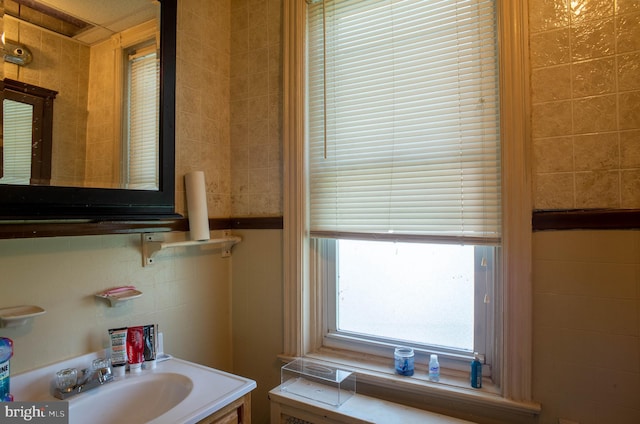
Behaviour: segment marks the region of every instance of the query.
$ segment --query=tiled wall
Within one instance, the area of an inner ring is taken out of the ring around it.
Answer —
[[[231,216],[282,216],[281,130],[282,90],[281,30],[282,0],[232,0],[231,5],[231,99],[230,107],[231,139]]]
[[[636,0],[529,0],[533,155],[534,207],[538,209],[611,208],[640,208],[640,2]],[[554,231],[533,234],[533,383],[533,397],[543,405],[539,424],[555,424],[562,418],[585,424],[640,422],[640,410],[637,405],[640,374],[640,239],[635,231]]]
[[[176,90],[176,212],[186,215],[186,204],[184,188],[184,174],[197,170],[205,172],[208,210],[209,217],[229,217],[231,212],[230,203],[229,113],[229,93],[230,29],[229,14],[230,0],[185,1],[179,0],[178,5],[179,13],[176,62],[178,79]]]
[[[14,356],[11,362],[11,370],[13,374],[108,347],[108,328],[157,323],[165,335],[165,351],[179,357],[231,371],[232,363],[230,341],[230,262],[218,254],[186,249],[175,249],[159,254],[152,266],[142,267],[139,234],[121,235],[39,238],[32,239],[0,240],[0,267],[2,274],[0,281],[0,307],[24,305],[38,305],[46,310],[46,314],[21,327],[0,329],[0,336],[11,338],[14,342]],[[144,294],[140,297],[113,308],[94,294],[119,285],[134,285]]]
[[[0,335],[14,339],[15,353],[11,363],[11,372],[16,373],[107,347],[107,329],[125,325],[138,325],[157,322],[165,334],[165,351],[179,357],[232,372],[231,319],[231,258],[222,258],[216,249],[179,248],[160,253],[153,266],[143,267],[139,234],[0,240],[0,307],[36,304],[46,309],[47,313],[27,326],[15,328],[0,328]],[[208,106],[207,114],[214,116],[213,101],[224,118],[225,98],[216,91],[216,80],[211,80],[218,59],[224,61],[224,54],[216,55],[213,49],[205,56],[202,43],[224,47],[228,42],[229,0],[180,0],[178,15],[178,44],[187,48],[178,52],[177,59],[180,66],[177,77],[177,90],[184,95],[179,100],[183,113],[178,118],[178,144],[181,151],[176,168],[184,170],[189,166],[208,171],[216,169],[219,151],[212,145],[207,157],[188,156],[190,149],[211,141],[211,121],[198,119],[204,104]],[[112,286],[134,284],[144,295],[116,308],[111,308],[102,300],[93,295]],[[195,112],[184,93],[191,95],[200,102]],[[249,258],[243,267],[250,269],[253,261]],[[191,163],[180,162],[192,157]]]
[[[6,17],[4,26],[7,38],[23,43],[32,51],[33,61],[27,67],[4,63],[4,77],[58,91],[54,104],[54,124],[56,128],[54,134],[52,152],[52,183],[62,185],[82,185],[85,169],[85,151],[84,142],[86,130],[86,109],[88,89],[89,48],[71,40],[48,31],[44,31],[32,25],[19,23],[15,20]]]
[[[554,231],[534,234],[533,269],[534,298],[533,389],[535,399],[542,404],[541,424],[557,424],[560,417],[584,424],[628,424],[640,422],[639,390],[640,378],[640,233],[632,231]]]
[[[530,52],[532,71],[532,122],[534,169],[534,208],[539,209],[604,208],[640,208],[640,2],[633,0],[530,0]]]
[[[89,94],[87,109],[86,156],[86,185],[90,187],[116,187],[119,182],[121,152],[118,148],[122,142],[116,143],[116,138],[120,140],[120,132],[115,129],[116,97],[117,96],[114,64],[114,50],[111,39],[90,47]],[[117,163],[113,162],[117,159]]]

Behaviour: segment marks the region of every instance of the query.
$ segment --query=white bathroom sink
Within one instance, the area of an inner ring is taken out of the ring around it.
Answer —
[[[89,422],[93,424],[130,423],[146,423],[162,415],[182,402],[193,389],[193,383],[191,379],[180,374],[163,372],[150,374],[130,375],[73,398],[69,399],[69,424],[84,424]]]
[[[86,423],[98,424],[103,423],[152,424],[193,424],[212,414],[256,388],[256,381],[179,359],[173,358],[159,363],[155,369],[144,370],[139,374],[128,374],[124,377],[116,377],[112,382],[69,398],[69,424]],[[53,378],[56,371],[65,368],[84,368],[99,356],[104,356],[102,352],[82,356],[17,375],[11,377],[11,391],[16,401],[59,402],[53,395]]]

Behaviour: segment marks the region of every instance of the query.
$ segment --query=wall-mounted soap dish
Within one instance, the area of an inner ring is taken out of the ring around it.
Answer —
[[[108,301],[111,307],[117,306],[123,302],[137,298],[142,296],[142,292],[138,291],[135,287],[131,286],[124,286],[110,289],[96,295],[96,297],[104,299]]]
[[[0,308],[0,327],[16,327],[24,325],[30,320],[35,317],[44,314],[46,311],[41,307],[33,305],[23,305],[12,307]]]

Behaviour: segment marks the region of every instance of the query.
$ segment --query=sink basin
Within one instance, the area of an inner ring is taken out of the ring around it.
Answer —
[[[78,394],[68,399],[70,424],[87,423],[97,424],[106,423],[149,424],[194,424],[223,408],[256,388],[255,381],[239,376],[187,361],[175,358],[157,363],[156,369],[144,370],[139,374],[127,374],[123,377],[116,377],[113,381],[86,392]],[[16,401],[49,402],[59,402],[53,395],[55,371],[66,368],[81,368],[91,363],[94,358],[106,356],[102,351],[67,360],[13,376],[11,382],[11,391]]]
[[[110,424],[114,422],[131,423],[145,423],[165,413],[176,406],[186,398],[193,388],[193,383],[191,379],[182,375],[174,373],[155,373],[147,376],[137,375],[130,375],[120,381],[115,381],[76,397],[69,400],[69,424],[83,424],[89,422],[96,424]]]

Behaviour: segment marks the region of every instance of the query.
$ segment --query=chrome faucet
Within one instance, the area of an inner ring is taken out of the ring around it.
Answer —
[[[73,377],[78,375],[76,369],[69,369],[63,370],[57,373],[58,380],[56,389],[54,391],[54,396],[59,399],[64,400],[75,395],[88,391],[114,380],[109,359],[95,359],[91,367],[81,371],[82,376],[75,381]]]

